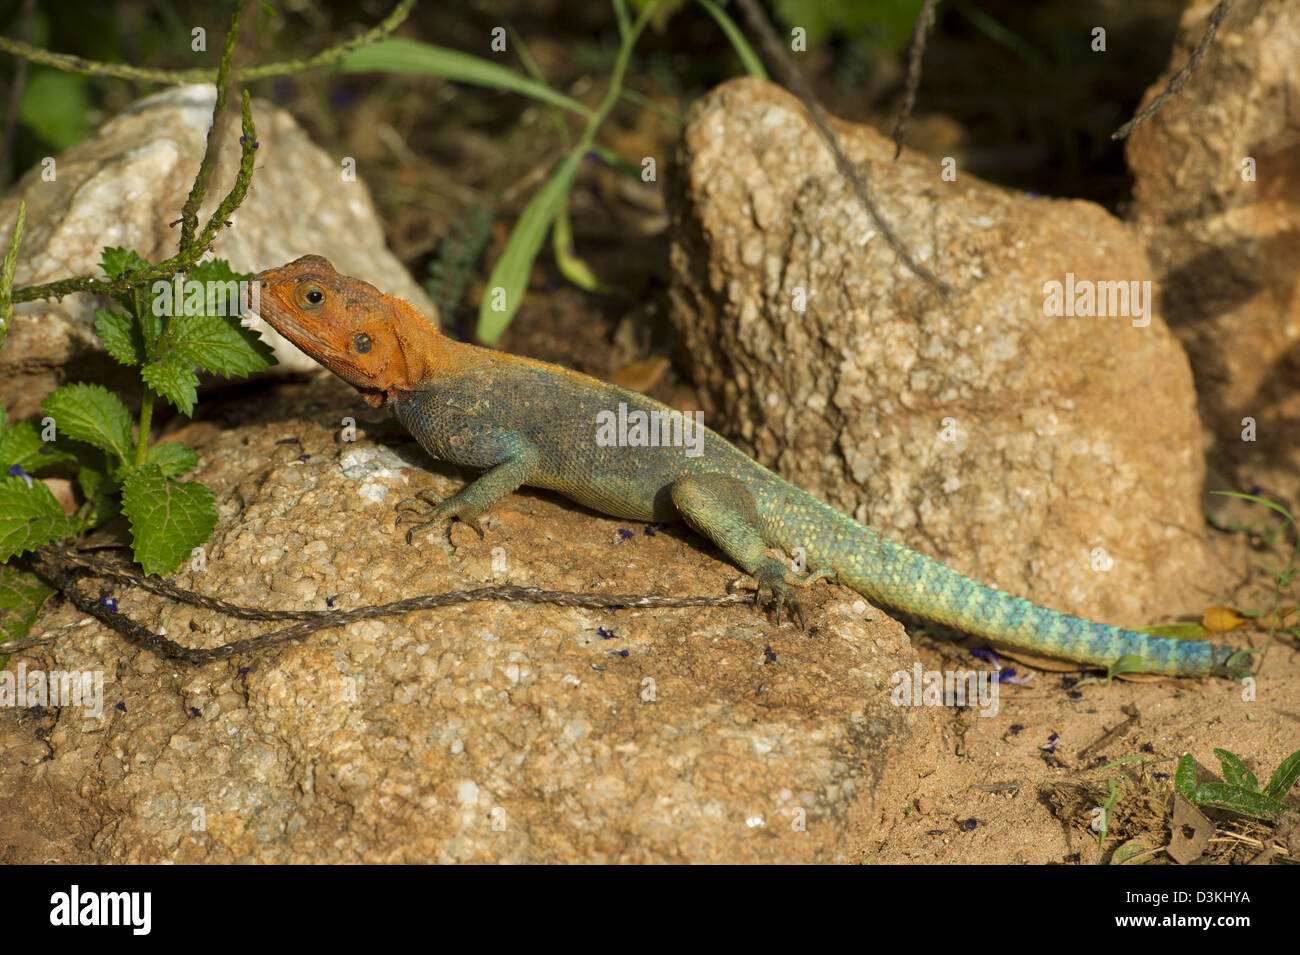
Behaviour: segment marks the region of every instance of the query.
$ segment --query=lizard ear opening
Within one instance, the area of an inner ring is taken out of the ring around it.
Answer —
[[[381,406],[387,398],[387,394],[381,391],[367,390],[362,392],[363,399],[369,406],[377,408]]]

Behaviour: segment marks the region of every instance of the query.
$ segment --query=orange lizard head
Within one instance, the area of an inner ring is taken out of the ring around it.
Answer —
[[[434,373],[437,357],[451,342],[436,329],[431,320],[406,301],[383,293],[367,282],[338,273],[325,257],[309,254],[256,276],[260,300],[255,309],[274,329],[308,355],[358,389],[369,404],[377,407],[393,396],[408,393]]]

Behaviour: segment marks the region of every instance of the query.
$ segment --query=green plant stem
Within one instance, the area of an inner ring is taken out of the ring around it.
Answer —
[[[139,435],[135,455],[135,467],[143,466],[148,450],[148,441],[150,433],[153,407],[158,394],[149,386],[145,384],[143,392],[139,423]]]
[[[590,147],[599,128],[619,98],[623,79],[634,47],[641,33],[662,0],[655,0],[643,8],[627,34],[623,37],[611,76],[608,90],[588,123],[578,147],[583,153]]]
[[[9,248],[0,267],[0,346],[5,341],[13,315],[13,307],[12,282],[25,222],[26,203],[20,200],[11,236]]]
[[[0,50],[28,60],[65,71],[167,85],[177,85],[213,82],[216,74],[208,69],[170,70],[145,68],[87,60],[79,57],[52,52],[9,37],[0,37]],[[401,0],[388,17],[369,31],[353,39],[321,52],[305,60],[266,64],[237,72],[234,78],[244,84],[254,80],[294,74],[338,62],[351,52],[389,34],[405,20],[416,0]]]
[[[193,244],[157,265],[126,274],[113,281],[106,281],[92,277],[69,278],[41,285],[25,287],[14,292],[13,299],[15,303],[85,292],[103,295],[121,295],[132,289],[159,279],[171,280],[176,273],[188,271],[208,250],[229,217],[246,196],[251,179],[255,157],[256,133],[251,114],[251,104],[248,91],[244,89],[242,102],[243,138],[240,169],[234,185]]]

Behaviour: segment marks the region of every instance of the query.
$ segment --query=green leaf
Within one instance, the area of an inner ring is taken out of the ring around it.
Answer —
[[[114,280],[128,272],[148,268],[150,264],[132,250],[120,247],[105,247],[101,254],[101,266],[109,279]]]
[[[178,355],[208,371],[228,377],[245,376],[269,368],[273,363],[273,352],[254,330],[242,326],[237,317],[201,316],[182,316],[174,349]]]
[[[153,445],[148,451],[145,463],[157,465],[165,477],[178,477],[196,466],[198,458],[196,453],[182,444],[174,442]]]
[[[1212,633],[1199,622],[1182,622],[1178,623],[1160,624],[1130,628],[1134,631],[1165,639],[1190,640],[1204,640],[1212,637]]]
[[[484,343],[493,344],[509,324],[521,303],[534,262],[552,222],[561,209],[576,176],[583,150],[575,149],[562,160],[547,182],[529,202],[512,231],[509,239],[487,282],[487,290],[480,307],[477,335]],[[498,288],[504,289],[505,307],[504,311],[494,311]]]
[[[456,81],[524,95],[589,117],[592,113],[586,106],[572,98],[500,64],[458,51],[401,38],[387,38],[355,50],[339,63],[338,69],[345,72],[377,72],[433,75]]]
[[[146,357],[145,346],[139,325],[133,317],[123,312],[103,308],[95,309],[95,330],[102,341],[108,354],[120,364],[131,366],[143,364]]]
[[[1282,802],[1259,793],[1249,792],[1226,783],[1206,783],[1198,787],[1193,802],[1200,806],[1226,810],[1257,819],[1270,820],[1285,808]]]
[[[1129,654],[1121,657],[1109,666],[1107,675],[1108,679],[1120,674],[1130,672],[1149,672],[1151,663],[1139,654]]]
[[[182,483],[167,478],[156,464],[147,464],[129,474],[123,483],[122,508],[131,523],[134,556],[147,574],[165,575],[175,571],[190,555],[192,550],[207,541],[218,517],[212,493],[197,482]]]
[[[1194,760],[1190,753],[1186,753],[1179,760],[1174,777],[1174,788],[1190,800],[1194,800],[1196,789],[1196,773]]]
[[[14,566],[0,564],[0,642],[9,642],[25,638],[29,633],[44,602],[54,591],[34,574]],[[9,658],[9,654],[0,654],[0,671],[6,666]]]
[[[574,285],[588,292],[608,294],[614,291],[611,287],[602,283],[586,261],[576,255],[566,196],[565,200],[555,218],[552,231],[552,244],[556,263],[562,275]]]
[[[34,423],[20,421],[6,427],[0,422],[0,474],[6,474],[16,465],[29,473],[34,473],[37,468],[48,462],[39,462],[38,457],[45,444],[41,439],[39,430]],[[55,459],[56,455],[47,455],[50,459]]]
[[[141,375],[146,384],[159,394],[167,398],[170,403],[187,416],[191,416],[197,399],[198,377],[193,368],[193,362],[173,352],[165,357],[144,366]]]
[[[54,420],[57,429],[68,437],[91,444],[114,454],[123,462],[129,460],[133,447],[131,414],[121,400],[99,384],[76,383],[61,387],[42,400],[42,407]]]
[[[0,563],[6,562],[16,554],[30,550],[71,534],[71,529],[61,507],[44,483],[35,480],[29,485],[23,477],[0,477]]]
[[[1257,779],[1246,767],[1239,757],[1225,749],[1215,748],[1214,753],[1221,762],[1222,772],[1227,783],[1239,788],[1258,793],[1259,787]]]
[[[1265,790],[1265,796],[1280,800],[1287,796],[1300,776],[1300,751],[1296,751],[1284,759],[1273,774]]]
[[[61,151],[83,139],[93,128],[88,118],[92,107],[87,90],[88,84],[86,77],[35,65],[30,74],[19,105],[19,114],[24,124],[56,151]]]
[[[79,457],[80,465],[76,476],[83,496],[90,506],[84,513],[77,529],[78,533],[97,527],[116,517],[120,510],[120,502],[117,483],[113,477],[113,469],[106,453],[96,449],[89,449]]]

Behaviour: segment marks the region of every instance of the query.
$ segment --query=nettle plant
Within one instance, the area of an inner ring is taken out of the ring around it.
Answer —
[[[142,391],[138,421],[121,399],[100,384],[76,383],[57,388],[40,403],[46,416],[39,422],[9,422],[1,404],[0,408],[0,563],[46,544],[83,535],[122,514],[128,519],[133,557],[147,573],[164,575],[175,571],[209,536],[218,518],[212,493],[200,483],[180,479],[198,463],[196,453],[178,442],[150,442],[152,414],[158,396],[189,417],[196,404],[200,370],[231,378],[263,370],[275,363],[270,348],[238,318],[240,280],[223,259],[193,265],[183,285],[159,280],[113,296],[119,308],[96,308],[94,328],[108,354],[118,363],[139,369]],[[71,463],[84,502],[69,516],[45,484],[34,475]],[[109,282],[151,266],[135,252],[119,248],[105,248],[100,262]]]

